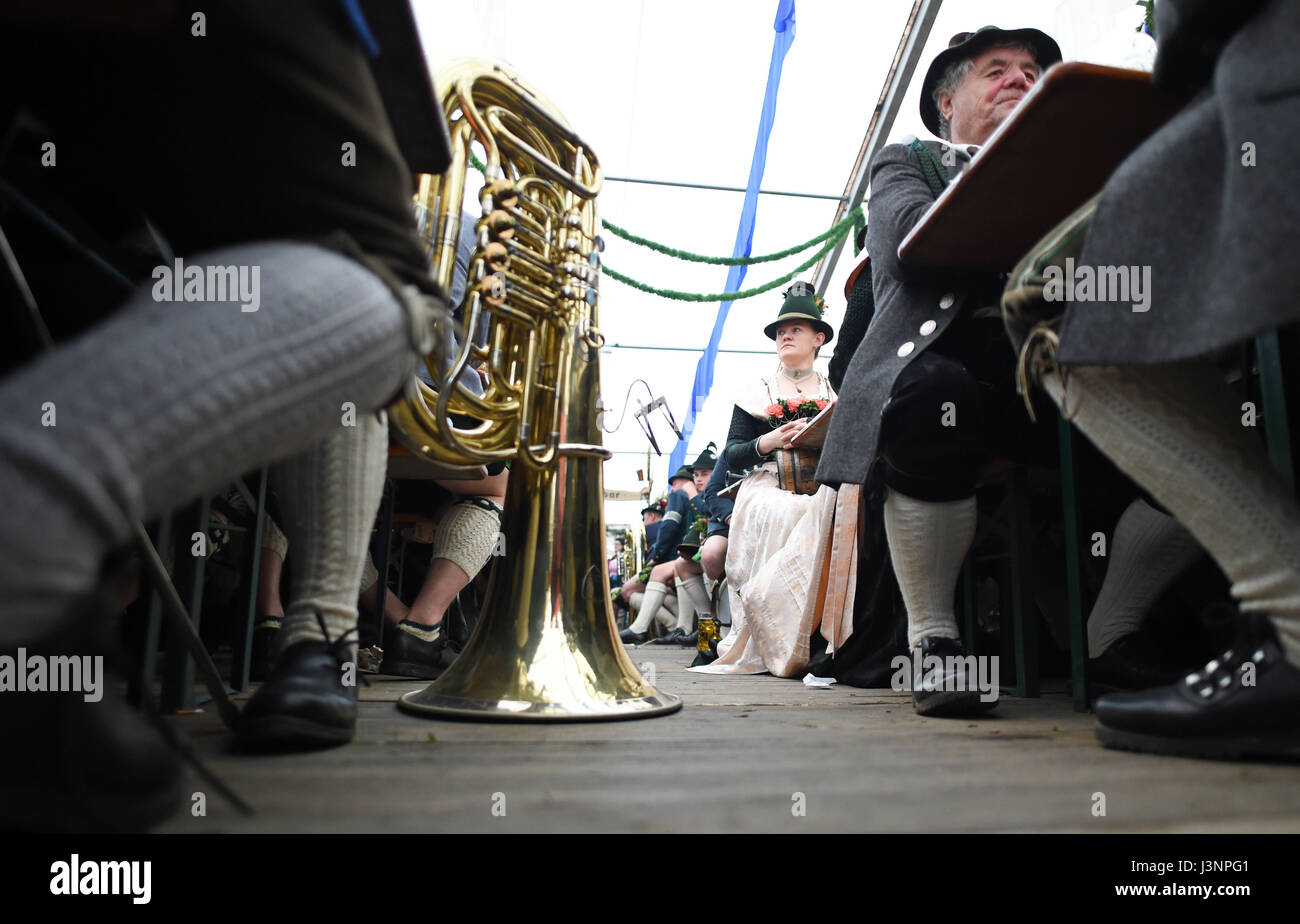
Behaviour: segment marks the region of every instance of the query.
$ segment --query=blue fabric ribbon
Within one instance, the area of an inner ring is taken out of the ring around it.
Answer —
[[[359,4],[359,0],[340,0],[342,6],[368,57],[372,59],[377,58],[380,52],[380,48],[371,31]]]
[[[795,38],[795,0],[779,0],[774,24],[775,36],[757,137],[732,257],[748,257],[751,252],[758,194],[765,168],[768,143],[775,118],[777,97],[784,59]],[[732,302],[728,301],[720,303],[711,335],[703,355],[697,365],[692,391],[692,400],[681,429],[683,435],[670,455],[669,472],[675,472],[684,464],[687,447],[695,425],[697,409],[701,408],[712,388],[716,358],[722,333]],[[739,291],[746,274],[747,266],[730,266],[724,291],[730,292]]]

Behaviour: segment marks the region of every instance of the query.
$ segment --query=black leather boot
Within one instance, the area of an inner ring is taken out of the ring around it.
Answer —
[[[638,633],[629,627],[620,631],[619,637],[621,642],[625,644],[638,645],[643,644],[649,640],[649,633]]]
[[[261,686],[244,708],[238,734],[238,742],[244,749],[264,751],[295,751],[342,745],[352,741],[357,717],[357,698],[358,666],[341,660],[342,643],[309,640],[296,643],[281,653],[266,683]]]
[[[405,620],[396,627],[389,627],[385,633],[383,646],[384,652],[379,672],[388,675],[432,680],[438,678],[454,661],[459,652],[450,645],[445,626],[431,627]],[[431,634],[433,638],[421,638]],[[408,625],[412,631],[403,627]]]
[[[1114,642],[1097,658],[1088,661],[1086,674],[1090,698],[1112,692],[1141,690],[1172,683],[1185,673],[1183,669],[1162,661],[1155,646],[1141,633],[1131,633]]]
[[[687,634],[684,630],[679,627],[675,627],[666,634],[652,640],[650,644],[663,645],[677,645],[684,644],[684,640]]]
[[[955,660],[970,658],[959,640],[940,637],[924,637],[920,644],[920,673],[913,676],[912,695],[915,709],[918,715],[940,717],[962,717],[986,713],[996,707],[998,690],[992,690],[990,700],[977,687],[977,674],[966,662]],[[940,670],[928,671],[926,659],[932,657],[941,659]]]
[[[1234,645],[1203,667],[1170,684],[1143,691],[1103,695],[1096,703],[1097,737],[1108,747],[1170,755],[1212,758],[1300,755],[1300,668],[1286,660],[1270,626],[1259,624],[1240,635]]]

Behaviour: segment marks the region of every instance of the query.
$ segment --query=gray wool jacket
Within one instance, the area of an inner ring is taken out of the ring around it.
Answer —
[[[919,158],[902,143],[884,147],[872,163],[866,249],[871,256],[875,314],[847,369],[816,473],[819,482],[831,485],[866,482],[877,453],[881,416],[899,373],[934,343],[962,311],[973,311],[983,306],[978,292],[986,297],[999,286],[994,274],[906,269],[897,258],[899,245],[936,198],[922,171]],[[964,151],[957,151],[958,166],[948,168],[953,175],[970,160]],[[945,146],[936,140],[922,143],[939,157]]]
[[[1154,75],[1155,84],[1193,99],[1126,159],[1106,183],[1078,265],[1150,267],[1150,304],[1146,311],[1134,311],[1132,300],[1069,304],[1057,356],[1062,363],[1118,365],[1172,362],[1206,354],[1259,333],[1300,320],[1300,261],[1295,252],[1300,231],[1300,184],[1291,168],[1300,139],[1300,3],[1295,0],[1162,0],[1157,6],[1158,50]]]

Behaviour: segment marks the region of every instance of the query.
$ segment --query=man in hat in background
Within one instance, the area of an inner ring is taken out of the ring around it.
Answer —
[[[816,477],[824,484],[867,483],[877,461],[886,490],[883,511],[891,558],[908,614],[908,643],[925,657],[963,656],[953,604],[957,576],[974,537],[976,518],[975,485],[980,468],[994,454],[1005,457],[1037,444],[1050,452],[1052,434],[1034,435],[1014,389],[1014,357],[996,308],[1003,281],[994,273],[915,271],[899,264],[899,244],[936,199],[946,177],[959,171],[1061,54],[1057,43],[1039,30],[986,28],[957,35],[932,63],[923,83],[920,106],[923,123],[943,141],[909,141],[885,147],[872,164],[867,247],[873,266],[875,316],[845,375],[838,413],[832,419]],[[914,707],[922,715],[968,715],[991,708],[968,683],[962,690],[913,690]]]
[[[652,567],[645,588],[643,601],[636,620],[619,634],[622,641],[632,644],[641,644],[649,640],[648,630],[670,590],[667,582],[673,579],[677,548],[688,526],[697,514],[694,500],[698,493],[691,468],[684,465],[669,478],[670,491],[667,508],[648,562]]]
[[[704,544],[707,527],[699,528],[700,521],[711,518],[711,511],[706,492],[716,465],[716,444],[711,441],[690,466],[697,494],[690,501],[691,514],[682,541],[678,546],[678,557],[671,563],[678,593],[678,624],[664,636],[653,641],[657,644],[676,644],[693,647],[698,639],[693,630],[696,616],[710,614],[712,609],[709,595],[704,586],[703,567],[693,558]],[[725,539],[722,553],[725,557]]]
[[[642,549],[647,550],[652,549],[657,540],[666,507],[666,498],[661,498],[643,507],[640,512],[643,519]],[[629,578],[612,594],[615,607],[628,611],[630,620],[634,594],[643,594],[646,588],[645,579],[648,575],[648,571],[642,570]]]

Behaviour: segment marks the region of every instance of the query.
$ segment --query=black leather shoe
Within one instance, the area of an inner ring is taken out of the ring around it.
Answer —
[[[1300,668],[1286,660],[1270,628],[1240,637],[1233,647],[1198,670],[1172,684],[1139,692],[1108,694],[1096,702],[1097,736],[1107,747],[1170,755],[1215,758],[1300,754]]]
[[[389,627],[384,635],[383,648],[384,652],[380,667],[381,674],[431,680],[439,678],[454,661],[459,652],[452,648],[445,633],[438,627],[431,627],[404,620],[396,627]],[[431,639],[426,637],[436,632]]]
[[[658,645],[679,645],[684,643],[682,641],[685,637],[687,632],[679,627],[675,627],[666,634],[652,640],[651,643]]]
[[[969,657],[959,640],[936,637],[924,637],[920,644],[920,675],[913,677],[912,694],[915,710],[918,715],[940,717],[961,717],[982,714],[996,707],[998,690],[994,689],[983,695],[977,686],[978,677],[973,666],[975,662],[951,662],[947,659]],[[926,657],[937,657],[943,661],[941,670],[927,671]],[[984,700],[984,695],[991,695],[992,699]]]
[[[682,636],[678,643],[682,646],[694,648],[698,646],[698,630],[693,630],[693,631]]]
[[[1173,683],[1185,673],[1183,669],[1161,661],[1153,645],[1140,632],[1124,636],[1113,643],[1097,658],[1088,660],[1087,675],[1089,698],[1112,692],[1142,690]]]
[[[295,644],[281,653],[266,683],[261,686],[243,710],[238,735],[239,745],[250,750],[294,751],[342,745],[353,739],[357,716],[357,668],[353,664],[349,683],[345,665],[340,662],[336,644],[310,640]]]
[[[630,627],[620,631],[619,637],[622,642],[626,644],[638,645],[643,644],[649,640],[649,633],[640,633],[633,631]]]

